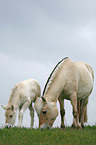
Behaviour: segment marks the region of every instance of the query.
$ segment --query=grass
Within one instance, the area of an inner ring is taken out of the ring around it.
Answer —
[[[88,126],[84,128],[86,129],[80,130],[82,129],[77,130],[73,130],[69,127],[66,128],[65,131],[62,130],[58,128],[54,128],[50,130],[45,129],[45,130],[36,129],[18,128],[0,129],[0,145],[96,145],[96,126]]]

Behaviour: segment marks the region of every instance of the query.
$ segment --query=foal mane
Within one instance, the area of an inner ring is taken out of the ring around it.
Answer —
[[[43,91],[42,98],[44,96],[47,86],[48,85],[51,78],[53,74],[59,65],[60,64],[67,58],[69,57],[66,57],[64,58],[60,61],[56,64],[58,65],[56,65],[51,73],[48,78]]]
[[[8,105],[10,105],[12,103],[16,96],[19,90],[18,86],[19,86],[20,83],[17,84],[13,87],[15,88],[12,88],[10,96],[8,101]]]

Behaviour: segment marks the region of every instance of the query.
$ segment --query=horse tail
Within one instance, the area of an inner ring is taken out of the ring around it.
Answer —
[[[81,119],[81,106],[82,102],[81,101],[83,100],[78,100],[77,103],[77,107],[79,115],[79,123]]]
[[[81,113],[82,101],[84,100],[80,99],[82,100],[77,100],[77,107],[79,115],[79,121],[81,124]],[[84,115],[84,123],[87,122],[88,119],[87,114],[87,105],[85,106]],[[74,123],[74,119],[73,117],[73,122],[72,126],[74,126],[75,122]]]
[[[94,82],[94,73],[92,68],[92,76]]]
[[[87,122],[88,118],[87,115],[87,106],[86,104],[84,115],[84,122]]]
[[[89,64],[85,63],[85,65],[90,73],[91,73],[93,81],[94,81],[94,73],[92,68]]]
[[[79,115],[79,123],[81,120],[81,110],[82,104],[82,100],[78,100],[78,104],[77,104]],[[87,122],[88,119],[87,114],[87,106],[86,104],[84,115],[84,122]]]

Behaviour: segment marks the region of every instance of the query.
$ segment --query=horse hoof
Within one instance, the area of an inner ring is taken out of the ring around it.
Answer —
[[[82,129],[82,127],[81,126],[77,126],[77,129]]]
[[[76,129],[76,126],[75,126],[71,128],[72,130]]]
[[[76,129],[77,127],[76,126],[72,124],[71,129]]]
[[[82,126],[82,129],[84,129],[84,125],[80,125]]]

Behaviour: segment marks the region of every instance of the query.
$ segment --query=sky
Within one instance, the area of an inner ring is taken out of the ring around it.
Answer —
[[[67,56],[74,61],[83,61],[90,64],[92,66],[94,73],[95,77],[96,68],[95,63],[96,65],[96,1],[94,0],[60,0],[4,0],[0,0],[0,104],[7,105],[11,90],[17,82],[32,78],[36,79],[39,83],[41,87],[41,92],[43,92],[43,89],[49,75],[53,69],[56,64],[63,58]],[[95,86],[96,79],[94,79],[94,88],[92,93],[89,98],[88,109],[88,124],[91,125],[96,124],[96,91]],[[71,126],[72,122],[72,107],[70,101],[66,100],[65,103],[65,122],[66,126]],[[23,124],[24,127],[30,127],[30,119],[29,110],[27,109],[24,115]],[[3,126],[5,121],[4,113],[5,111],[0,106],[0,126]],[[54,127],[60,127],[60,112],[53,126]],[[34,127],[37,128],[38,126],[38,119],[35,111],[35,118]],[[57,101],[58,110],[59,112],[59,104]],[[18,119],[16,119],[16,126],[18,122]]]

